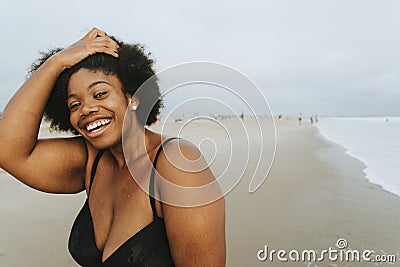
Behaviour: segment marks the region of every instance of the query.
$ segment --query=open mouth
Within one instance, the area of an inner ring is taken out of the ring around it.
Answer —
[[[86,125],[86,130],[91,133],[94,133],[99,131],[111,122],[111,120],[109,119],[100,119],[102,120],[97,120]]]

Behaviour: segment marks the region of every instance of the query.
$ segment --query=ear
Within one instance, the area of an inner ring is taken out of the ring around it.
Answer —
[[[138,98],[133,96],[130,96],[128,104],[129,109],[133,110],[131,111],[136,111],[139,106],[140,102]]]
[[[132,96],[130,101],[131,103],[136,105],[137,106],[141,105],[140,104],[140,102],[138,98],[133,96]]]
[[[129,105],[131,101],[132,97],[133,96],[128,93],[123,94],[125,95],[126,103]]]
[[[141,103],[140,102],[138,98],[127,93],[125,93],[125,97],[127,102],[127,104],[135,103],[137,106]]]

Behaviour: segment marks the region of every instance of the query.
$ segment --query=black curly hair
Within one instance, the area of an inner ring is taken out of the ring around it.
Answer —
[[[70,112],[67,106],[67,90],[70,77],[75,73],[81,69],[87,69],[93,71],[101,71],[107,74],[112,74],[117,76],[122,84],[122,92],[138,97],[140,104],[136,112],[137,119],[141,125],[150,125],[157,121],[157,117],[162,107],[162,101],[160,91],[153,67],[154,60],[150,58],[150,53],[146,53],[143,46],[138,44],[128,44],[111,37],[119,46],[118,52],[119,58],[103,53],[98,53],[91,55],[72,67],[64,70],[59,76],[54,86],[51,94],[44,110],[44,119],[50,122],[50,126],[52,130],[69,132],[75,135],[78,134],[71,124],[69,118]],[[41,56],[30,68],[29,75],[34,72],[49,58],[63,49],[61,48],[56,48],[46,52],[40,52]],[[146,80],[146,90],[137,90]]]

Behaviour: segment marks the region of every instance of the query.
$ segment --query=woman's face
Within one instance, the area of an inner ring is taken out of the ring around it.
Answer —
[[[68,87],[68,99],[67,104],[70,111],[70,122],[75,129],[79,133],[95,147],[101,149],[111,147],[120,144],[122,139],[122,130],[125,112],[128,102],[128,97],[122,92],[122,85],[119,79],[114,75],[105,73],[101,71],[92,71],[85,69],[81,69],[71,76]]]

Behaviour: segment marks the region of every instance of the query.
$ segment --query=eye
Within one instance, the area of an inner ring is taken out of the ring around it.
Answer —
[[[77,110],[80,105],[80,103],[78,102],[72,102],[69,106],[70,111],[74,111]]]
[[[94,95],[94,98],[101,98],[107,94],[107,92],[103,91],[99,92]]]

